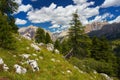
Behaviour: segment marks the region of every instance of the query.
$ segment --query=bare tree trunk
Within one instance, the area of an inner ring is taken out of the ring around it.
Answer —
[[[73,53],[72,54],[73,49],[73,47],[69,52],[69,53],[65,55],[65,58],[68,59],[71,57],[72,57]]]

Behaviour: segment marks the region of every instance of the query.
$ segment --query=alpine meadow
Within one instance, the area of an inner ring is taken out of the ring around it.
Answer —
[[[119,0],[0,0],[0,80],[120,80],[120,4]]]

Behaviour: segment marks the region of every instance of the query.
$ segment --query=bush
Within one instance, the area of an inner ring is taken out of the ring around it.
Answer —
[[[84,71],[89,73],[90,72],[94,70],[95,70],[99,73],[103,73],[113,76],[117,75],[116,74],[115,66],[114,68],[112,63],[108,63],[103,61],[97,61],[91,58],[80,60],[74,57],[70,59],[69,62],[76,66],[80,69]]]

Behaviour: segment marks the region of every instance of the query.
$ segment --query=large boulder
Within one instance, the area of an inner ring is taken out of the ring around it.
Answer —
[[[33,48],[37,51],[40,51],[40,47],[39,49],[38,45],[32,43],[31,46]]]
[[[17,64],[15,64],[14,67],[16,69],[16,73],[21,74],[25,74],[27,72],[26,68],[24,68],[21,66]]]
[[[3,64],[4,62],[2,58],[0,58],[0,64]]]
[[[106,78],[106,80],[114,80],[107,75],[108,74],[103,73],[100,74]]]
[[[39,68],[36,60],[28,60],[27,62],[32,68],[33,72],[38,71],[39,71]]]
[[[49,43],[45,46],[47,46],[47,50],[49,51],[53,51],[54,49],[54,45],[50,43]]]
[[[59,54],[60,53],[58,49],[53,50],[55,51],[55,53]]]

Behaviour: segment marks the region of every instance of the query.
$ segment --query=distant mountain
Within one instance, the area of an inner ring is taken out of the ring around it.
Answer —
[[[109,24],[106,22],[93,22],[95,23],[87,24],[85,27],[85,33],[89,33],[89,32],[98,30],[102,29],[103,26]],[[54,38],[62,40],[66,38],[67,38],[68,32],[68,30],[65,30],[60,33],[56,33],[52,34],[56,37]]]
[[[88,33],[90,37],[91,36],[92,38],[92,36],[96,36],[99,37],[104,36],[108,39],[116,39],[120,38],[120,23],[112,23],[114,24],[109,24],[105,25],[99,30],[92,31]]]
[[[59,33],[54,33],[53,35],[55,40],[58,39],[61,41],[63,41],[66,37],[67,39],[68,31],[69,30],[65,30]]]
[[[39,27],[33,26],[29,26],[27,27],[23,27],[18,30],[19,34],[24,37],[31,40],[32,39],[34,39],[36,32],[38,28]],[[51,37],[51,39],[55,40],[54,39],[54,38],[51,32],[44,29],[45,32],[48,32]]]
[[[106,22],[94,22],[90,24],[87,24],[85,27],[85,33],[89,33],[89,32],[98,30],[102,29],[103,26],[109,24]]]
[[[36,32],[38,27],[33,26],[29,26],[27,27],[23,27],[18,30],[19,34],[24,37],[31,39],[34,38]]]
[[[87,24],[85,27],[85,33],[87,33],[90,37],[95,36],[99,37],[104,36],[109,39],[113,39],[120,38],[120,23],[116,23],[110,24],[106,22],[93,22],[95,23]],[[28,38],[29,39],[33,39],[35,36],[36,31],[38,27],[34,26],[27,26],[29,27],[25,27],[21,28],[18,30],[19,34],[23,36],[24,37]],[[60,33],[53,33],[44,29],[46,33],[47,31],[50,35],[52,40],[55,41],[56,39],[60,39],[58,40],[63,41],[66,37],[67,39],[68,31],[69,30],[65,30]]]

